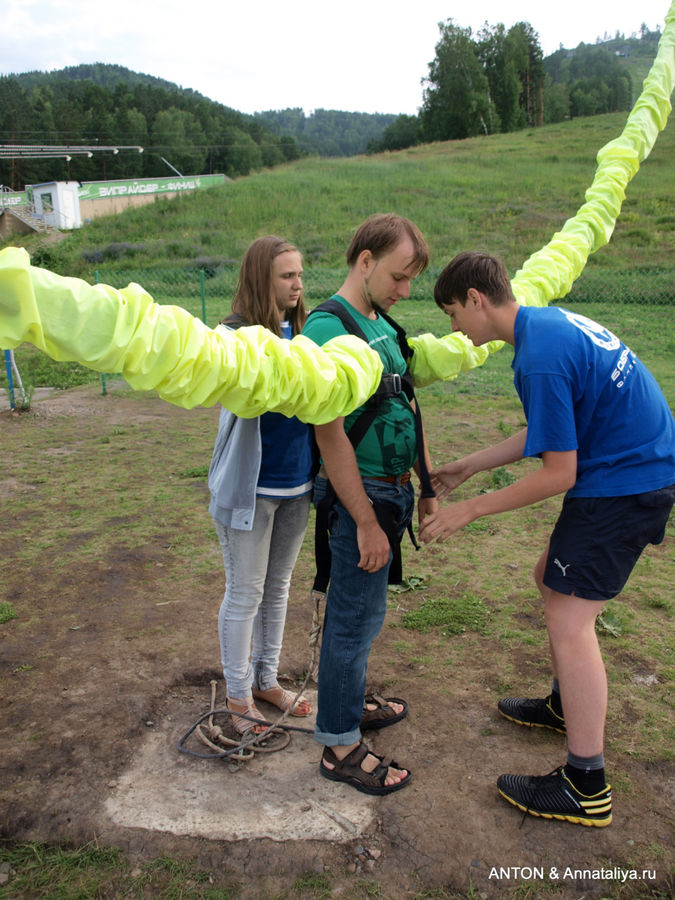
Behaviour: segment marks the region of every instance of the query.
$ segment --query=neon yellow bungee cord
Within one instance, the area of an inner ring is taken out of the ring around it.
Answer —
[[[186,408],[221,403],[240,417],[255,417],[269,409],[319,424],[351,412],[374,392],[383,370],[379,357],[354,336],[341,336],[319,348],[302,335],[285,342],[259,326],[230,331],[209,328],[180,307],[159,305],[138,285],[132,284],[121,290],[62,276],[30,265],[28,253],[16,247],[0,251],[0,348],[11,349],[27,341],[57,361],[76,361],[97,371],[121,373],[132,389],[155,389],[163,399]],[[655,60],[620,137],[606,144],[597,154],[598,168],[581,208],[545,246],[530,257],[512,279],[513,292],[520,304],[541,306],[565,296],[582,271],[589,256],[610,240],[628,185],[651,150],[670,113],[675,73],[675,0],[669,10]],[[417,386],[454,378],[461,372],[480,365],[503,344],[497,341],[476,348],[464,335],[451,334],[441,338],[428,334],[409,339],[415,353],[410,367]]]
[[[530,257],[512,279],[513,293],[521,304],[543,306],[566,295],[583,270],[589,256],[609,242],[624,200],[626,187],[650,152],[660,131],[665,127],[671,110],[670,98],[675,82],[675,2],[672,2],[665,20],[665,26],[652,67],[643,84],[643,90],[628,118],[622,134],[602,147],[597,155],[598,167],[592,184],[585,194],[585,202],[574,217],[568,220],[546,245]],[[411,368],[416,385],[423,386],[435,381],[455,378],[461,372],[483,364],[490,354],[503,346],[503,342],[495,341],[477,348],[462,334],[452,334],[439,338],[426,334],[408,340],[415,351]]]
[[[281,339],[259,325],[233,331],[222,328],[211,329],[180,307],[157,304],[137,283],[120,290],[104,285],[91,285],[80,279],[64,277],[30,265],[28,254],[20,248],[8,248],[0,253],[0,346],[10,349],[28,341],[56,361],[76,361],[99,372],[121,373],[132,389],[157,391],[161,398],[182,407],[210,406],[219,402],[239,416],[253,418],[270,409],[315,423],[330,421],[362,404],[378,385],[383,367],[376,353],[364,352],[363,342],[352,336],[337,337],[321,349],[302,335],[291,341]]]

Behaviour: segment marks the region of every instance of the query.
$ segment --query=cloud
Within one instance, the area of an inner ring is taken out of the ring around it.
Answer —
[[[190,5],[181,0],[118,0],[104,9],[89,0],[3,0],[3,32],[5,36],[0,74],[51,70],[81,63],[102,62],[116,64],[179,84],[243,112],[291,107],[415,113],[422,101],[422,86],[439,37],[438,23],[452,15],[456,24],[478,31],[486,20],[491,26],[503,21],[507,28],[519,21],[529,21],[537,33],[546,56],[562,45],[572,47],[618,30],[630,35],[645,21],[651,29],[664,21],[668,0],[643,0],[639,7],[573,0],[555,4],[537,0],[462,2],[450,5],[444,0],[417,0],[413,6],[392,0],[344,0],[339,4],[324,4],[309,0],[226,3],[221,0],[198,0]]]

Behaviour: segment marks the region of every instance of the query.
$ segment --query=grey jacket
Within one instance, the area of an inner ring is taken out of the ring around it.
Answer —
[[[262,457],[262,446],[260,430],[260,418],[244,419],[238,417],[224,407],[220,413],[219,426],[208,476],[208,483],[211,496],[209,511],[212,517],[224,526],[242,530],[252,530],[256,501],[256,491]]]

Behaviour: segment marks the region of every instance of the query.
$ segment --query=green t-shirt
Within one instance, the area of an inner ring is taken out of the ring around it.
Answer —
[[[356,449],[356,458],[362,477],[403,474],[411,468],[417,457],[414,414],[404,392],[395,397],[386,399],[379,408],[378,413]],[[361,314],[338,294],[331,299],[336,299],[346,307],[368,339],[369,346],[377,352],[382,360],[385,372],[405,374],[406,364],[401,353],[396,332],[381,316],[373,320]],[[320,346],[334,337],[348,333],[338,318],[330,313],[316,312],[309,317],[302,333]],[[345,432],[349,430],[364,408],[360,407],[345,418]]]

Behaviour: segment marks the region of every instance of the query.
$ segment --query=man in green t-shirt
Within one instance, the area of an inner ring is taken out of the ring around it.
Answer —
[[[318,708],[315,738],[325,747],[319,769],[325,778],[347,783],[368,794],[386,794],[410,783],[411,773],[394,762],[384,761],[371,752],[361,738],[368,656],[370,647],[383,625],[392,545],[382,526],[384,516],[400,538],[413,517],[414,497],[409,471],[418,466],[414,408],[403,392],[385,398],[355,449],[347,434],[363,409],[314,429],[323,462],[315,484],[315,503],[320,504],[332,487],[337,497],[332,508],[330,535],[331,567],[320,659]],[[396,215],[374,215],[355,232],[346,255],[350,271],[334,299],[344,306],[382,360],[385,372],[403,374],[407,367],[394,328],[383,318],[399,300],[409,296],[411,282],[428,264],[429,250],[420,232],[412,222]],[[314,312],[302,331],[319,345],[348,332],[338,317],[328,312]],[[408,709],[403,702],[389,701],[386,717],[374,724],[381,727],[402,719]],[[418,509],[420,520],[437,509],[435,498],[420,498]],[[428,452],[424,442],[425,459],[429,467]]]

